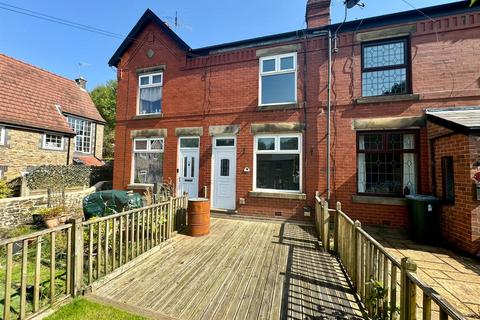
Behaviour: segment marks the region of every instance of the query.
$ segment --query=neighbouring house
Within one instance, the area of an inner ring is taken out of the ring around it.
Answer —
[[[97,166],[102,164],[103,130],[105,122],[97,110],[86,90],[86,81],[82,78],[70,80],[0,53],[0,178],[11,180],[20,176],[32,168],[42,165],[62,165],[76,163]]]
[[[208,196],[214,209],[229,210],[248,215],[279,216],[288,219],[307,219],[317,191],[333,205],[340,200],[346,212],[363,223],[404,227],[409,224],[405,194],[435,194],[444,198],[432,180],[431,169],[440,170],[439,163],[432,167],[430,153],[432,140],[425,109],[463,109],[480,105],[480,7],[471,7],[464,1],[337,24],[330,24],[330,0],[308,0],[306,6],[306,29],[195,49],[191,48],[151,11],[147,10],[109,61],[109,65],[117,68],[118,85],[114,180],[114,188],[140,189],[166,179],[175,180],[177,192],[188,192],[191,197]],[[478,251],[480,238],[478,202],[473,198],[473,183],[459,184],[470,179],[473,158],[463,156],[463,167],[455,172],[455,192],[469,199],[468,206],[458,198],[453,206],[447,203],[443,213],[445,238],[462,250],[474,253]],[[456,138],[467,153],[467,143],[473,148],[472,157],[478,150],[471,135],[463,132]],[[454,166],[459,161],[452,152]],[[443,156],[439,150],[434,157]]]

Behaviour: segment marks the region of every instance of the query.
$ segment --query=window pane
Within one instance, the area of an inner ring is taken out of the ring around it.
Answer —
[[[152,78],[152,83],[154,84],[161,83],[162,75],[154,75]]]
[[[135,150],[145,150],[146,152],[147,148],[147,140],[136,140],[134,141],[135,145]]]
[[[299,149],[298,142],[298,137],[281,137],[280,140],[280,150],[297,150]]]
[[[230,162],[230,160],[228,159],[221,159],[220,164],[220,176],[229,176]]]
[[[135,153],[134,156],[135,167],[134,168],[134,183],[156,183],[162,181],[163,173],[163,153]]]
[[[275,150],[275,138],[258,138],[257,150]]]
[[[294,69],[294,58],[292,57],[285,57],[280,59],[280,69],[283,70],[287,70]]]
[[[262,76],[262,83],[261,102],[262,104],[283,103],[290,103],[295,102],[296,97],[295,82],[295,73],[287,73],[285,74],[278,74],[274,75]]]
[[[362,150],[379,150],[383,149],[383,137],[385,137],[381,134],[368,134],[364,135],[360,135],[359,138],[359,149]]]
[[[216,139],[216,146],[220,147],[223,146],[234,146],[235,144],[235,140],[233,139]]]
[[[257,176],[256,187],[266,189],[286,190],[299,191],[299,183],[300,179],[299,172],[299,154],[257,154],[257,165],[256,172]]]
[[[276,60],[274,59],[270,59],[268,60],[263,60],[262,65],[262,72],[270,72],[275,71],[275,64]]]
[[[184,139],[180,139],[180,147],[183,148],[198,148],[199,143],[199,139],[197,138],[182,138]]]
[[[406,76],[406,68],[401,68],[399,69],[385,70],[381,71],[367,72],[362,73],[362,95],[367,96],[390,95],[407,93]]]
[[[155,86],[157,87],[145,88],[140,88],[140,99],[139,114],[152,114],[161,112],[161,97],[162,99],[161,90],[161,86]]]
[[[402,158],[402,154],[398,153],[365,153],[366,177],[366,188],[365,192],[379,194],[396,194],[400,195],[403,194]]]
[[[149,77],[147,76],[143,76],[145,77],[140,77],[140,85],[148,85],[149,83]]]
[[[381,44],[373,46],[367,46],[363,48],[363,54],[364,68],[384,67],[387,66],[401,65],[405,63],[405,42],[402,41],[393,43]]]
[[[191,178],[194,178],[195,176],[195,157],[191,157]]]
[[[387,146],[388,149],[393,150],[398,150],[403,149],[403,134],[394,133],[388,135]]]
[[[153,151],[162,151],[163,149],[163,140],[161,139],[154,139],[150,140],[150,150]]]

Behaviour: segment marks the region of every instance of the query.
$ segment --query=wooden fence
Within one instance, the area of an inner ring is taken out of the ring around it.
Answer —
[[[2,319],[23,319],[49,308],[56,303],[66,298],[78,295],[88,286],[137,257],[167,240],[177,231],[186,226],[187,195],[149,206],[83,222],[82,219],[76,219],[62,226],[0,241],[0,255],[6,259],[0,263],[0,278],[5,280],[0,285],[0,304]]]
[[[359,221],[354,221],[341,210],[341,202],[337,202],[335,209],[329,209],[328,202],[316,196],[316,225],[319,237],[326,249],[334,252],[338,257],[359,299],[364,304],[366,314],[373,319],[387,319],[394,320],[399,316],[401,320],[421,319],[428,320],[434,318],[442,320],[452,319],[459,320],[466,318],[458,311],[442,297],[430,286],[420,279],[416,273],[416,264],[409,258],[403,258],[400,262],[369,234],[363,230]]]

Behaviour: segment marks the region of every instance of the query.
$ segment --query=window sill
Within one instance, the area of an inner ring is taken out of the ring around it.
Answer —
[[[416,101],[420,100],[420,95],[418,94],[404,94],[402,95],[387,95],[381,96],[363,97],[357,98],[356,101],[357,104],[366,104],[377,103],[390,102],[411,101]]]
[[[150,119],[154,119],[163,118],[163,113],[158,113],[160,114],[156,114],[138,115],[137,115],[132,118],[135,120]]]
[[[402,206],[406,206],[408,201],[404,198],[387,197],[377,196],[356,195],[352,195],[352,203],[373,204],[385,205]]]
[[[141,190],[145,190],[149,188],[153,188],[154,186],[154,184],[142,183],[132,183],[127,185],[127,189]]]
[[[283,104],[265,105],[258,105],[257,107],[257,111],[263,111],[276,110],[293,109],[297,109],[301,108],[300,104],[296,103],[287,103]]]
[[[285,199],[296,200],[306,200],[306,194],[302,193],[284,192],[270,192],[254,191],[250,191],[248,195],[252,197],[267,198]]]

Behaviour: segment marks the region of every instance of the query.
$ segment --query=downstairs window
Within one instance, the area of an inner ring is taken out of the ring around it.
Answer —
[[[137,139],[134,139],[133,164],[133,183],[143,183],[154,184],[162,181],[163,175],[163,162],[164,142],[164,138],[141,138]]]
[[[417,147],[418,141],[417,134],[413,132],[405,132],[387,131],[389,132],[361,133],[357,133],[357,167],[358,183],[357,190],[359,194],[381,195],[392,196],[400,196],[416,193],[418,180],[417,161],[418,154]]]

